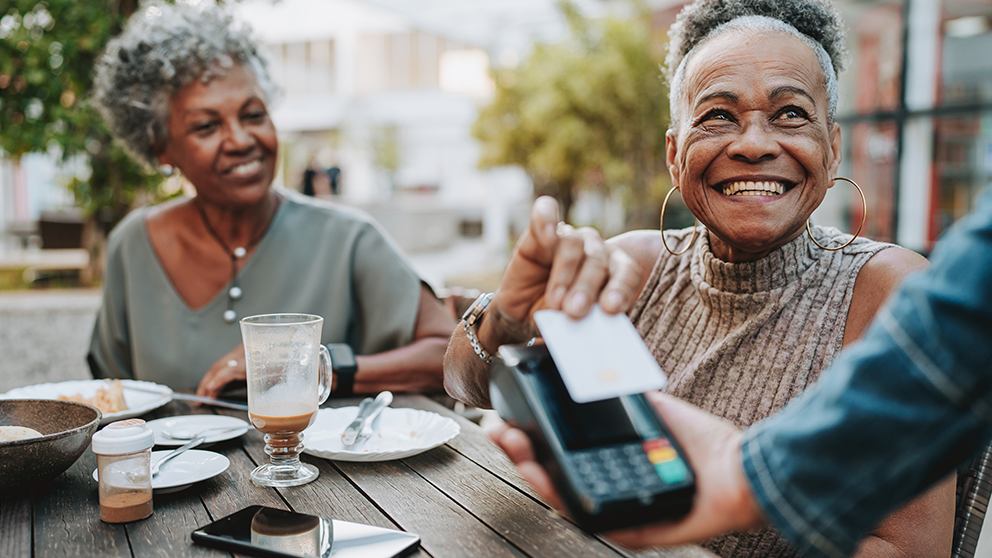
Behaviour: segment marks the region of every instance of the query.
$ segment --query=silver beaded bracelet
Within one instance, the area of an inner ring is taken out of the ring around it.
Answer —
[[[468,339],[475,352],[486,364],[490,364],[494,361],[494,357],[487,352],[483,347],[475,331],[474,326],[488,307],[495,293],[486,293],[479,296],[466,311],[462,317],[462,324]]]

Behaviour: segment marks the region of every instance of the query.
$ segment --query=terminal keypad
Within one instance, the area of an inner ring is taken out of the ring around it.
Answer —
[[[684,462],[666,438],[657,438],[642,442],[610,447],[576,451],[571,456],[576,469],[592,494],[601,496],[614,492],[626,492],[633,489],[650,489],[663,484],[677,484],[685,480],[688,474],[688,470]]]

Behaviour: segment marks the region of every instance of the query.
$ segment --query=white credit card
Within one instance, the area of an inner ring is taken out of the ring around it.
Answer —
[[[661,389],[667,383],[667,378],[626,314],[607,315],[596,304],[585,318],[574,322],[561,311],[545,310],[535,312],[534,318],[553,358],[571,398],[577,403],[585,403]]]

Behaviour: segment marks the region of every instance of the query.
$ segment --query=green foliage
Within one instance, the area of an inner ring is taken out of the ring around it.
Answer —
[[[373,154],[373,164],[377,169],[385,174],[388,180],[388,186],[390,190],[396,188],[395,179],[396,173],[401,163],[401,155],[399,137],[399,132],[396,126],[389,125],[376,128],[373,132],[372,142]]]
[[[400,147],[398,130],[396,126],[382,126],[373,131],[372,145],[373,149],[373,163],[375,167],[385,172],[390,176],[390,180],[399,168],[401,161]]]
[[[667,181],[665,162],[665,133],[668,122],[668,92],[658,69],[664,57],[662,45],[651,28],[649,12],[639,7],[633,19],[606,18],[601,20],[587,20],[568,2],[559,4],[570,25],[570,38],[555,45],[537,45],[534,51],[519,67],[495,70],[496,91],[494,101],[482,110],[472,132],[484,144],[479,166],[518,165],[531,174],[538,192],[557,196],[567,213],[578,187],[595,187],[622,192],[628,202],[630,224],[638,226],[660,203],[660,196]]]
[[[105,223],[114,223],[124,215],[141,191],[157,194],[162,178],[142,168],[114,144],[102,119],[87,100],[92,81],[94,63],[108,40],[119,31],[127,16],[135,10],[135,2],[127,0],[6,0],[6,11],[0,15],[0,147],[6,155],[15,159],[28,152],[61,152],[63,159],[82,154],[88,157],[93,172],[85,179],[75,179],[68,185],[75,195],[78,205],[90,216],[97,216]]]

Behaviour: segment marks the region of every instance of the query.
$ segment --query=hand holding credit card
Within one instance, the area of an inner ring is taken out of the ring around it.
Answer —
[[[660,389],[667,383],[666,377],[628,317],[624,314],[608,315],[596,304],[586,317],[576,321],[557,310],[543,310],[535,313],[534,318],[553,358],[571,398],[577,403],[597,401]]]

